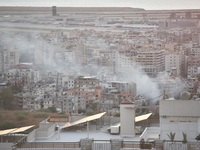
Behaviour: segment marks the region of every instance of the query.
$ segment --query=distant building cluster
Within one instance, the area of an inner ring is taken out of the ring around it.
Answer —
[[[51,25],[71,28],[70,30],[54,29],[32,35],[29,33],[20,33],[13,35],[7,35],[1,32],[2,44],[1,42],[0,57],[1,89],[18,85],[21,87],[23,92],[15,95],[18,102],[17,108],[21,109],[34,111],[40,109],[54,107],[61,111],[72,113],[80,113],[87,110],[104,111],[115,113],[119,112],[119,105],[122,101],[127,100],[133,101],[138,105],[142,106],[164,94],[170,97],[181,97],[180,93],[188,92],[191,94],[188,99],[192,99],[192,94],[198,95],[200,91],[199,81],[200,75],[200,39],[199,20],[188,14],[186,18],[182,18],[176,14],[171,14],[168,18],[156,17],[151,17],[146,14],[139,17],[131,17],[133,18],[121,17],[102,16],[96,17],[84,17],[69,15],[58,15],[55,6],[52,9],[52,16],[35,22],[28,17],[21,19],[19,17],[17,23],[26,22],[32,25],[39,24],[45,26]],[[154,93],[154,87],[158,92],[152,97],[146,96]],[[4,17],[1,21],[10,22],[9,18]],[[159,19],[164,24],[157,23]],[[184,29],[181,25],[184,24]],[[148,87],[147,91],[145,87]]]

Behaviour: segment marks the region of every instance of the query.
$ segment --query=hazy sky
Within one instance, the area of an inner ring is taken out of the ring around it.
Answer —
[[[53,5],[58,6],[62,6],[85,7],[131,7],[149,9],[200,9],[200,0],[44,0],[46,1],[38,0],[0,0],[0,6],[53,6]]]

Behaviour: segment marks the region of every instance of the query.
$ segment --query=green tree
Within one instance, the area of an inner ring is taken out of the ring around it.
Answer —
[[[93,111],[97,111],[98,105],[98,103],[92,103],[91,107]]]
[[[14,85],[10,87],[13,93],[16,94],[22,92],[23,88],[23,86],[21,86],[15,82],[15,84]]]
[[[120,117],[120,113],[116,113],[115,112],[114,117]]]
[[[56,113],[57,112],[56,107],[53,106],[48,108],[49,112]]]
[[[0,104],[1,108],[1,109],[8,110],[14,110],[16,107],[16,101],[12,92],[9,88],[8,88],[4,89],[4,90],[0,92],[0,100],[1,106]]]
[[[183,132],[182,131],[183,139],[183,143],[187,143],[187,134]]]
[[[175,133],[170,132],[170,134],[167,134],[167,135],[171,141],[173,143],[174,143],[175,135]]]
[[[4,130],[8,129],[15,128],[15,124],[11,121],[5,121],[7,122],[0,123],[0,130]]]
[[[84,114],[87,116],[91,116],[95,114],[94,112],[90,111],[89,111]]]

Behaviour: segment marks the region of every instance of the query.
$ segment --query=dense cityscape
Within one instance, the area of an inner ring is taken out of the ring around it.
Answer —
[[[93,115],[102,112],[106,112],[108,116],[120,116],[120,104],[126,101],[134,103],[136,116],[144,115],[151,112],[153,116],[159,118],[160,113],[168,113],[164,106],[169,104],[161,104],[162,111],[159,113],[159,101],[166,100],[187,100],[187,102],[194,100],[197,107],[200,97],[200,10],[146,11],[143,9],[137,9],[129,8],[116,10],[113,8],[106,8],[101,11],[94,8],[77,10],[73,9],[65,11],[54,6],[41,13],[27,10],[21,11],[17,10],[13,11],[9,10],[0,12],[0,72],[1,76],[0,91],[0,110],[21,110],[32,112],[48,109],[64,114],[73,115],[83,115],[81,114]],[[193,131],[187,135],[190,140],[194,139],[197,135]],[[160,133],[161,139],[167,139],[167,134]],[[197,125],[199,129],[199,117],[197,116]],[[165,133],[170,133],[165,129],[160,129]],[[162,128],[166,122],[160,122]],[[173,103],[174,107],[180,105]]]

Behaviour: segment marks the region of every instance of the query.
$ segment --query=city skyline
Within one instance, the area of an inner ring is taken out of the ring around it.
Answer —
[[[143,8],[147,10],[163,10],[182,9],[199,9],[198,5],[200,2],[199,0],[193,0],[189,1],[181,0],[172,0],[168,1],[164,0],[160,1],[156,0],[151,1],[145,0],[127,0],[123,1],[115,0],[111,0],[107,1],[105,0],[97,1],[99,0],[94,1],[90,0],[85,0],[84,2],[80,0],[57,0],[56,2],[52,0],[44,1],[34,0],[36,1],[30,0],[31,1],[19,0],[12,0],[8,1],[4,0],[0,0],[0,5],[3,6],[23,6],[42,7],[49,7],[54,5],[59,7],[63,6],[61,7],[128,7],[139,8]]]

